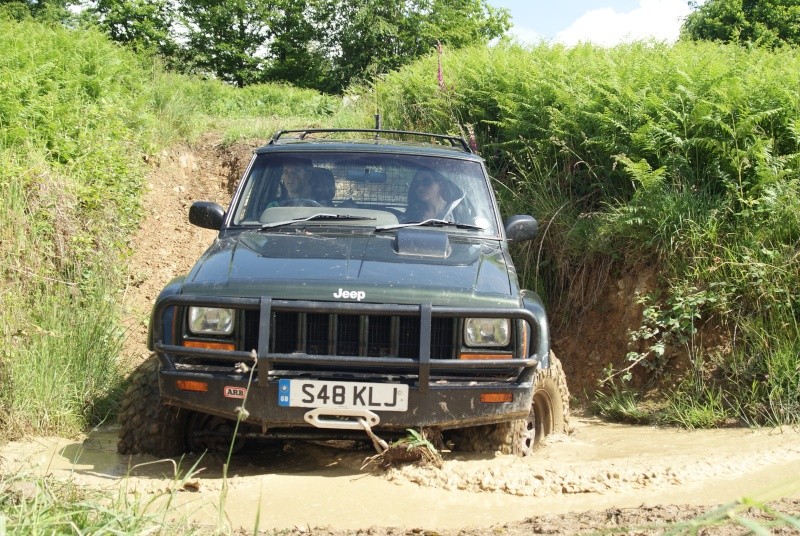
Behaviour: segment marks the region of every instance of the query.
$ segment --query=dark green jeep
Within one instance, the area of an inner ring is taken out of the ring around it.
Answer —
[[[566,430],[568,395],[561,366],[550,351],[547,318],[539,296],[520,289],[507,244],[532,239],[538,226],[532,216],[512,216],[502,224],[484,163],[462,138],[400,131],[311,129],[279,132],[267,145],[256,150],[227,211],[215,203],[195,202],[188,213],[192,224],[220,231],[217,238],[188,274],[172,280],[159,295],[151,316],[149,346],[155,355],[135,371],[122,408],[119,452],[166,456],[229,445],[237,418],[239,438],[316,439],[367,439],[367,434],[392,437],[412,427],[440,431],[456,450],[496,450],[526,455],[545,434]]]

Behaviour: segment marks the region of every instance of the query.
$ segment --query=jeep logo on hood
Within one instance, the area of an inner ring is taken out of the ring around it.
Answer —
[[[337,299],[353,299],[357,301],[360,301],[364,299],[366,295],[364,291],[349,291],[339,288],[337,292],[333,293],[333,297]]]

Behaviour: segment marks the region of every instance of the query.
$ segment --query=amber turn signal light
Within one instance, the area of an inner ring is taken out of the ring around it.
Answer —
[[[507,403],[513,401],[513,393],[481,393],[480,398],[481,403]]]
[[[494,354],[472,353],[461,353],[458,357],[462,360],[484,360],[507,359],[511,359],[513,355],[509,354]]]
[[[185,347],[208,349],[215,350],[219,350],[234,351],[236,346],[232,343],[223,342],[207,341],[203,341],[185,340],[181,343]]]
[[[176,388],[183,391],[208,392],[208,385],[206,382],[189,380],[176,380]]]

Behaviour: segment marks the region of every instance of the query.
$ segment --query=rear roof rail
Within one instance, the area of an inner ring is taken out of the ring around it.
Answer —
[[[449,142],[451,147],[459,148],[465,152],[471,154],[473,152],[464,138],[456,136],[420,132],[396,130],[372,129],[332,129],[315,128],[311,129],[287,130],[278,131],[272,138],[269,143],[272,144],[276,143],[283,137],[290,134],[296,134],[292,139],[304,140],[310,134],[352,133],[373,134],[372,140],[381,140],[381,135],[406,136],[410,137],[434,139],[442,141]]]

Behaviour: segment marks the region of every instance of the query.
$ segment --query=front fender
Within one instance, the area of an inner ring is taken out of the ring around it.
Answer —
[[[529,357],[536,356],[539,358],[539,368],[549,368],[550,364],[550,349],[549,326],[546,311],[541,298],[537,293],[529,290],[521,290],[522,306],[534,315],[537,320],[537,333],[531,333],[531,339],[529,345]]]
[[[179,294],[181,293],[186,276],[182,275],[174,278],[163,288],[158,297],[153,308],[162,300],[167,297]],[[166,311],[163,317],[163,332],[166,339],[171,339],[168,341],[163,341],[172,344],[172,332],[171,325],[173,321],[174,312],[174,308],[170,308],[170,310]],[[153,340],[154,328],[153,323],[155,315],[151,314],[148,329],[147,346],[150,351],[154,351],[154,338]]]

